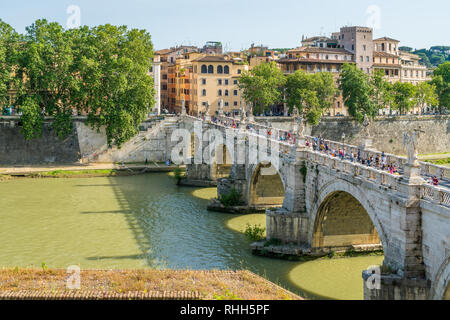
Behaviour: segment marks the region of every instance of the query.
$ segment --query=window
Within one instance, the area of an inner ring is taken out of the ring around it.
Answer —
[[[225,74],[229,74],[230,70],[229,72],[229,66],[225,66],[224,68],[224,72]]]
[[[238,106],[238,102],[236,101],[235,100],[233,104],[235,105],[233,106]]]
[[[221,96],[222,96],[222,90],[218,90],[218,95]]]
[[[217,73],[219,74],[223,74],[223,68],[220,64],[217,68]]]
[[[238,90],[234,90],[233,92],[234,96],[237,96],[238,94]]]
[[[226,108],[227,107],[229,106],[229,102],[225,102],[224,104]]]
[[[363,50],[366,51],[366,45],[363,45]]]
[[[208,68],[208,73],[213,74],[214,72],[214,67],[211,65],[209,65]]]
[[[229,91],[227,90],[225,90],[225,96],[229,96]]]
[[[202,85],[206,85],[206,80],[204,77],[202,80]]]
[[[225,79],[224,82],[225,85],[228,85],[229,84],[229,80],[227,79]]]
[[[222,85],[222,79],[218,79],[218,85]]]
[[[363,62],[364,61],[363,56],[360,56],[360,61]]]
[[[202,73],[206,74],[207,72],[207,66],[206,65],[202,65],[201,68],[201,73]]]
[[[233,83],[235,85],[239,84],[238,83],[238,80],[234,80]]]
[[[352,44],[352,51],[354,51],[354,44]]]
[[[241,69],[238,69],[237,72],[239,74],[241,74]]]
[[[366,61],[369,62],[370,61],[370,57],[368,56],[366,56]]]
[[[206,96],[206,91],[204,88],[202,91],[202,96]]]

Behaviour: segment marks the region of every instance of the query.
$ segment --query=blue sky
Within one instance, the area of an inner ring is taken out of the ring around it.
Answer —
[[[0,18],[10,24],[19,32],[24,32],[27,25],[40,18],[56,21],[66,26],[69,15],[66,9],[71,5],[77,5],[80,9],[81,24],[90,26],[107,23],[132,27],[143,28],[151,33],[156,50],[180,44],[202,45],[207,41],[221,41],[227,50],[238,50],[249,47],[251,43],[266,45],[273,48],[299,46],[303,34],[308,36],[326,34],[338,30],[341,25],[365,25],[375,23],[374,37],[388,36],[400,40],[401,44],[417,48],[429,47],[433,45],[450,45],[450,1],[446,0],[303,0],[166,0],[31,0],[10,1],[1,0],[0,7]]]

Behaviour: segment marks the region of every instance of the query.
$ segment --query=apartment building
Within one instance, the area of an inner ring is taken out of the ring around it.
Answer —
[[[294,73],[298,70],[302,70],[309,73],[324,72],[330,72],[334,74],[335,81],[337,82],[342,65],[346,63],[354,63],[354,54],[346,49],[342,48],[332,48],[324,47],[306,46],[286,51],[286,57],[278,60],[277,62],[281,67],[282,71],[286,74]],[[344,107],[342,95],[336,98],[336,99],[332,108],[326,114],[332,116],[348,115],[347,109]]]
[[[405,82],[409,82],[414,84],[418,84],[422,82],[431,80],[431,77],[428,75],[430,72],[426,66],[419,63],[420,59],[418,55],[403,51],[399,51],[400,63],[400,81]]]
[[[243,72],[249,69],[248,65],[238,62],[226,56],[207,56],[192,60],[192,65],[191,100],[191,107],[189,112],[194,115],[206,113],[208,103],[210,106],[210,114],[213,115],[218,111],[220,100],[223,100],[223,111],[238,114],[241,107],[242,99],[238,84],[238,78]]]

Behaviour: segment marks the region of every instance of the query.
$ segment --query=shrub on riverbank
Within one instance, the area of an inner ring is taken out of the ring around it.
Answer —
[[[231,189],[230,193],[221,195],[221,196],[219,199],[219,200],[224,207],[228,208],[230,207],[242,205],[242,195],[234,189]]]
[[[260,224],[252,226],[248,223],[247,222],[246,228],[244,232],[245,236],[251,241],[259,241],[265,238],[265,228],[260,225]]]

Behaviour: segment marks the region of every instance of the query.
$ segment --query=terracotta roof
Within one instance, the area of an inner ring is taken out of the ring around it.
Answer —
[[[300,51],[304,52],[313,53],[334,53],[349,54],[353,54],[352,52],[347,50],[348,49],[340,48],[330,48],[312,47],[299,47],[299,48],[288,50],[287,53],[292,52]]]
[[[384,36],[386,37],[377,38],[379,39],[375,39],[372,41],[392,41],[399,42],[401,41],[391,38]]]
[[[373,66],[376,67],[380,67],[395,68],[399,68],[401,67],[400,64],[394,64],[378,63],[374,63]]]
[[[302,41],[308,42],[317,40],[326,41],[332,41],[332,39],[325,36],[315,36],[313,37],[307,38],[301,41],[304,42]]]
[[[197,59],[196,59],[192,61],[203,62],[228,62],[232,63],[233,62],[232,60],[228,60],[226,59],[222,56],[207,56]]]
[[[400,58],[399,56],[392,54],[384,52],[374,51],[373,54],[374,56],[379,57],[396,58]]]
[[[160,55],[169,53],[175,51],[172,49],[163,49],[156,51],[153,53],[158,54]]]
[[[277,60],[277,62],[282,64],[287,63],[292,63],[296,62],[303,63],[322,63],[327,64],[325,63],[332,64],[341,64],[350,63],[350,64],[354,63],[353,61],[343,60],[320,59],[302,58],[285,58]]]

